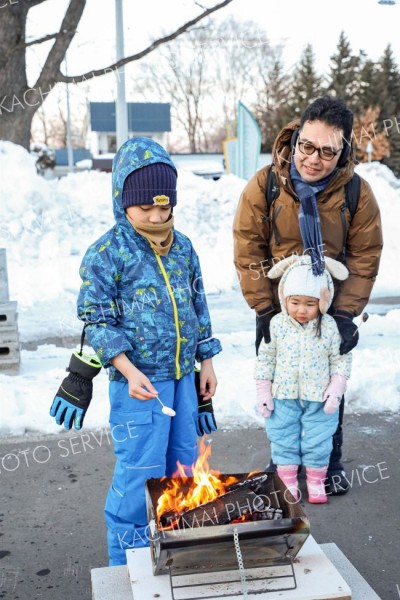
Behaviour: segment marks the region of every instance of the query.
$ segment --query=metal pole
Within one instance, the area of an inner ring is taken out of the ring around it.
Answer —
[[[72,172],[74,167],[73,154],[72,138],[71,131],[70,106],[69,97],[69,86],[66,82],[66,93],[67,115],[67,121],[66,125],[67,129],[67,143],[68,165],[68,172]],[[67,55],[65,55],[65,72],[68,76],[67,59]]]
[[[125,93],[125,74],[124,67],[116,72],[117,80],[116,120],[117,149],[128,139],[128,114]],[[124,44],[123,21],[123,0],[115,0],[116,28],[116,57],[117,61],[124,58]]]

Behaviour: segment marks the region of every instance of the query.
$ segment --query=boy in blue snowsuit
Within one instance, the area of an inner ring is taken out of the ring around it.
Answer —
[[[189,239],[173,228],[172,208],[176,205],[176,169],[168,153],[157,143],[149,138],[137,137],[125,142],[114,158],[112,178],[114,212],[116,224],[88,249],[83,259],[80,272],[83,281],[78,300],[78,316],[85,322],[87,337],[104,367],[109,370],[110,422],[116,458],[115,470],[105,507],[110,565],[126,564],[125,550],[149,545],[150,534],[147,521],[144,482],[153,477],[171,476],[176,470],[178,461],[189,469],[197,457],[196,420],[198,416],[198,404],[194,381],[194,360],[200,361],[200,392],[206,401],[214,394],[217,383],[212,364],[212,357],[221,351],[220,342],[213,337],[198,258]],[[163,413],[157,397],[177,413],[173,418]]]

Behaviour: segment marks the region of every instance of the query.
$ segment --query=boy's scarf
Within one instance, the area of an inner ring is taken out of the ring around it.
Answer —
[[[174,218],[172,214],[165,223],[158,224],[146,223],[148,224],[138,223],[133,220],[126,214],[128,220],[137,232],[148,240],[152,248],[157,251],[160,255],[165,256],[167,255],[173,242],[173,232],[172,230],[174,222]]]
[[[299,226],[303,243],[303,252],[309,254],[312,258],[312,270],[314,275],[321,275],[324,271],[325,266],[324,255],[324,250],[321,230],[321,226],[317,203],[316,195],[320,192],[325,189],[330,181],[336,173],[337,168],[328,176],[316,182],[306,182],[299,173],[293,160],[290,169],[290,176],[296,193],[300,201],[299,220]]]

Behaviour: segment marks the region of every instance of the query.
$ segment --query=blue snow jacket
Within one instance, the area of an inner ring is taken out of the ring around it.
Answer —
[[[114,158],[112,180],[114,213],[116,224],[88,249],[81,264],[80,274],[83,281],[78,298],[78,317],[87,324],[86,331],[88,340],[105,368],[109,368],[109,379],[123,381],[127,380],[109,361],[124,351],[132,363],[153,381],[179,379],[194,370],[194,359],[201,361],[212,357],[221,351],[220,341],[212,337],[211,325],[198,257],[188,237],[175,230],[172,246],[166,256],[159,255],[150,245],[147,239],[136,232],[127,219],[121,204],[122,191],[125,179],[133,171],[153,163],[162,162],[175,168],[169,156],[159,144],[149,145],[148,139],[132,138],[124,144]]]

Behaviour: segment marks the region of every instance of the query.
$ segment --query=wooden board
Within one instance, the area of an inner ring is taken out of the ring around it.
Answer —
[[[281,587],[287,587],[291,582],[285,576],[288,572],[286,566],[283,579],[274,579],[262,582],[265,589],[272,590],[265,593],[252,594],[248,597],[257,600],[351,600],[352,596],[350,588],[331,562],[325,555],[312,536],[310,535],[296,558],[294,565],[298,588],[284,591],[271,591]],[[159,598],[163,600],[172,600],[169,575],[154,576],[152,572],[152,565],[149,547],[127,551],[127,563],[134,600],[148,600],[152,598]],[[225,571],[221,573],[210,573],[210,584],[205,586],[204,581],[205,575],[191,575],[189,581],[180,580],[186,586],[175,592],[176,600],[203,598],[224,598],[228,600],[237,600],[241,595],[241,584],[232,584],[230,580],[238,575],[238,571]],[[265,575],[274,577],[279,572],[268,566],[265,570]],[[249,593],[257,585],[254,581],[249,581],[247,585]]]

